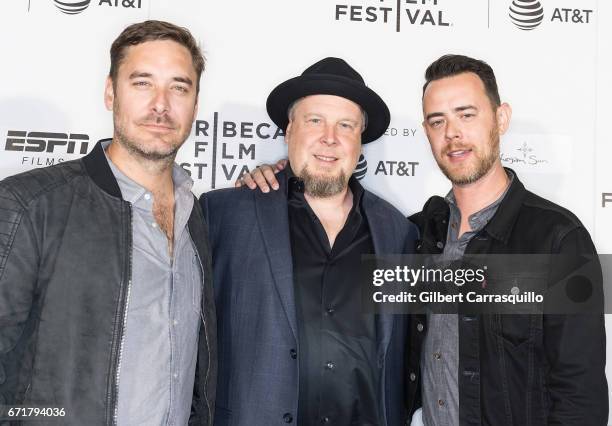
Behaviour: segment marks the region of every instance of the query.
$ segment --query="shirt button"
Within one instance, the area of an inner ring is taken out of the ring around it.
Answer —
[[[174,373],[173,376],[175,379],[178,378],[178,374],[176,373]]]
[[[152,224],[151,224],[153,228],[157,228],[157,226],[158,226],[156,222],[152,222]]]
[[[414,373],[410,373],[410,377],[409,375],[410,381],[414,382],[416,379],[416,374]]]
[[[150,200],[151,197],[150,194],[146,193],[144,196],[144,197],[146,200]]]
[[[329,423],[330,422],[330,418],[326,416],[322,417],[321,416],[320,423],[325,424]]]
[[[418,323],[417,326],[417,330],[420,332],[422,332],[424,328],[423,324],[422,323]]]
[[[445,405],[445,402],[441,399],[438,400],[438,404],[441,408],[442,407]]]
[[[330,316],[334,314],[335,313],[335,309],[332,307],[328,307],[326,310],[327,315],[331,315]]]
[[[335,364],[332,362],[330,361],[326,363],[325,368],[329,370],[333,370],[335,368]]]
[[[291,414],[289,413],[285,413],[283,417],[284,422],[287,423],[291,423],[293,420],[293,418]]]
[[[295,349],[291,349],[290,351],[290,355],[292,359],[296,359],[297,357],[297,351]]]
[[[437,352],[433,354],[434,358],[437,360],[441,359],[441,354]]]
[[[176,326],[180,323],[179,322],[178,320],[173,320],[173,325]]]

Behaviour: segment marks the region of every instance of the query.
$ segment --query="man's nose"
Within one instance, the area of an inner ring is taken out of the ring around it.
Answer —
[[[333,124],[326,124],[325,126],[324,133],[322,141],[327,144],[333,144],[337,143],[337,130],[335,125]]]
[[[167,91],[163,89],[156,90],[155,96],[153,100],[153,109],[156,113],[161,114],[167,113],[170,108]]]

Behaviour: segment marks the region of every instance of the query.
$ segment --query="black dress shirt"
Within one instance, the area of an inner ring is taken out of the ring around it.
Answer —
[[[374,253],[372,240],[366,219],[361,208],[361,201],[364,190],[355,178],[350,178],[349,187],[353,195],[353,205],[345,224],[331,248],[324,228],[305,199],[303,191],[304,183],[288,171],[288,209],[290,228],[299,341],[297,356],[299,364],[299,389],[298,422],[300,426],[327,424],[334,425],[380,425],[377,392],[379,385],[379,374],[376,362],[376,333],[374,316],[362,312],[360,287],[361,255]]]

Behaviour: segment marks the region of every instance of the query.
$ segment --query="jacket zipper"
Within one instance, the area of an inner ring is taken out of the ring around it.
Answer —
[[[115,375],[115,401],[112,400],[111,390],[109,389],[108,401],[110,405],[114,402],[113,413],[113,424],[117,426],[118,406],[119,382],[121,360],[123,351],[125,331],[127,320],[127,315],[129,303],[132,281],[132,228],[132,216],[131,205],[128,204],[129,231],[127,237],[128,256],[127,275],[128,279],[127,288],[124,293],[125,297],[123,305],[121,329],[119,330],[120,340],[119,348],[117,356]],[[117,322],[121,314],[119,310],[115,321]]]
[[[120,342],[118,358],[115,381],[115,391],[118,399],[119,391],[119,381],[122,355],[123,351],[125,331],[127,323],[127,313],[129,305],[131,286],[132,281],[130,278],[128,281],[127,295],[124,312],[123,318],[121,338]],[[114,414],[114,424],[117,425],[118,407],[118,401],[119,400],[115,401]],[[131,249],[130,251],[130,259],[131,257]]]
[[[209,347],[209,339],[206,322],[204,314],[204,307],[202,302],[204,295],[204,288],[202,288],[201,295],[201,302],[200,300],[201,308],[200,316],[204,325],[204,329],[206,340],[206,347],[208,354],[208,361],[206,374],[205,381],[205,387],[204,398],[206,403],[208,416],[209,424],[212,424],[210,403],[209,403],[207,395],[207,388],[209,373],[210,373],[211,355]],[[205,279],[204,275],[205,271],[203,265],[199,252],[194,242],[188,227],[188,232],[195,250],[196,256],[198,260],[202,275],[203,283]]]

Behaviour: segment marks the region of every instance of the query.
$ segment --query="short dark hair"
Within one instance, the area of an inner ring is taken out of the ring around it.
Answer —
[[[484,84],[486,93],[491,103],[495,108],[500,106],[501,102],[495,75],[492,68],[484,61],[461,55],[448,54],[441,57],[428,66],[425,72],[425,83],[423,87],[423,95],[430,82],[444,78],[470,72],[476,74]]]
[[[126,49],[131,46],[137,45],[145,42],[159,40],[172,40],[185,47],[191,54],[193,65],[197,75],[196,88],[196,93],[199,93],[200,82],[200,78],[205,66],[205,59],[195,39],[188,29],[167,22],[155,20],[149,20],[139,23],[133,24],[124,29],[111,45],[110,54],[110,68],[109,75],[114,84],[116,80],[118,69],[125,56]]]

